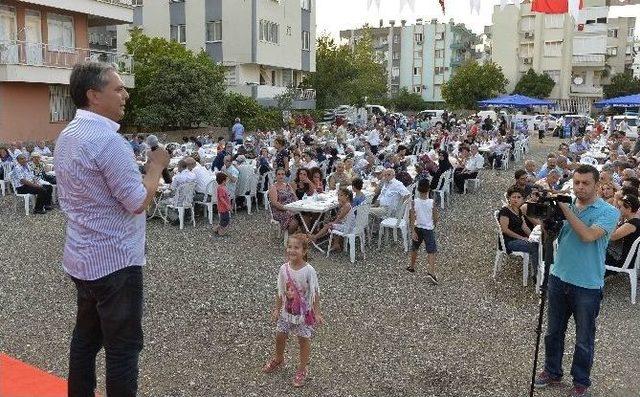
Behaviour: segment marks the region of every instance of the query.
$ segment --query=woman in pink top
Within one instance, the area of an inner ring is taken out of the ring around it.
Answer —
[[[220,172],[216,174],[216,181],[218,185],[216,193],[217,197],[217,208],[220,221],[218,226],[214,230],[214,234],[220,235],[224,235],[230,222],[231,200],[226,184],[228,178],[226,174]]]

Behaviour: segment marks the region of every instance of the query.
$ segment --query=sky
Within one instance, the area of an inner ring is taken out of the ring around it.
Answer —
[[[491,17],[494,4],[500,4],[500,0],[481,0],[480,15],[470,13],[469,0],[445,0],[447,12],[444,16],[437,0],[415,0],[415,12],[411,11],[408,5],[400,13],[400,4],[406,4],[404,0],[381,0],[380,11],[374,4],[368,11],[367,6],[368,0],[316,0],[317,8],[317,34],[328,33],[338,39],[340,30],[357,28],[368,22],[371,26],[378,27],[380,18],[384,19],[385,26],[388,26],[389,20],[396,20],[396,25],[399,25],[401,19],[406,19],[408,24],[414,24],[416,18],[422,18],[426,21],[436,18],[441,22],[446,22],[453,18],[456,23],[463,23],[476,33],[482,33],[484,25],[491,25]],[[640,32],[640,5],[619,7],[611,7],[609,17],[626,16],[637,16],[636,37]],[[514,0],[508,0],[512,4]]]

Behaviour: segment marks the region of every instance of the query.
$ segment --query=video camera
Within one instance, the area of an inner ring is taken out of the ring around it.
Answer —
[[[560,226],[565,217],[561,209],[559,208],[558,203],[572,203],[572,197],[567,195],[555,195],[547,190],[538,191],[538,198],[537,202],[531,203],[527,203],[527,216],[533,218],[542,219],[549,227],[552,223]]]

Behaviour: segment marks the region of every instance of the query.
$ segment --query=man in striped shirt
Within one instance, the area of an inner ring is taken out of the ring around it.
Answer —
[[[146,172],[144,179],[138,169],[131,146],[118,132],[128,94],[116,70],[107,64],[91,62],[75,66],[71,76],[70,87],[71,97],[78,110],[75,117],[61,133],[57,141],[54,156],[60,206],[68,218],[63,260],[63,267],[75,284],[77,291],[77,315],[70,348],[68,394],[72,397],[92,397],[96,386],[95,359],[98,352],[104,346],[106,361],[106,391],[108,396],[129,397],[137,394],[138,358],[143,346],[142,326],[143,286],[141,266],[145,264],[145,210],[153,199],[163,170],[169,163],[169,154],[161,148],[149,153]]]

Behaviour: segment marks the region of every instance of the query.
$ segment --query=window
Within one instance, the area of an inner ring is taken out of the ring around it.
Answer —
[[[415,33],[414,36],[415,42],[420,43],[423,41],[423,34],[421,33]]]
[[[422,86],[413,86],[413,91],[414,93],[418,93],[418,94],[422,92]]]
[[[520,47],[520,56],[525,57],[533,57],[534,53],[534,45],[535,44],[532,43],[528,44],[522,44]]]
[[[434,58],[444,58],[445,54],[445,53],[444,49],[438,49],[440,50],[435,50]]]
[[[618,48],[616,47],[607,47],[606,51],[606,55],[611,56],[617,56],[618,52]]]
[[[628,37],[629,37],[633,38],[634,34],[634,27],[629,27],[628,30]]]
[[[605,17],[600,17],[602,18],[597,18],[596,21],[598,24],[602,23],[606,24],[607,22],[607,18]]]
[[[171,40],[182,44],[186,44],[186,25],[171,25],[170,28],[170,38]]]
[[[132,0],[132,6],[142,6],[143,4],[143,0]]]
[[[414,59],[422,59],[423,57],[423,51],[414,51]]]
[[[305,50],[309,51],[310,49],[310,32],[308,31],[303,31],[302,34],[302,49]]]
[[[276,86],[277,79],[276,75],[276,71],[274,70],[272,71],[271,72],[271,84],[272,86]]]
[[[392,77],[399,77],[400,75],[400,71],[399,67],[393,67],[392,70]]]
[[[311,8],[311,0],[301,0],[301,8],[304,10],[310,10]]]
[[[394,34],[393,39],[393,43],[398,44],[399,42],[399,36],[398,34]]]
[[[276,23],[264,20],[260,20],[260,25],[259,29],[260,35],[259,34],[260,41],[264,41],[276,44],[279,43],[279,25]]]
[[[212,21],[207,23],[206,28],[206,41],[211,42],[222,41],[222,21]]]
[[[545,14],[544,17],[544,27],[547,28],[563,28],[564,22],[564,14]]]
[[[556,84],[559,82],[560,76],[560,70],[545,70],[544,73],[546,73]]]
[[[561,56],[562,50],[563,41],[546,41],[544,44],[544,56],[547,57],[557,57]]]
[[[439,32],[435,33],[435,39],[438,40],[443,40],[444,38],[444,33],[442,32]]]
[[[626,55],[632,55],[632,47],[631,45],[627,45],[626,48]]]
[[[521,32],[522,31],[526,31],[524,32],[533,31],[535,28],[535,17],[523,17],[520,23]]]
[[[69,86],[57,85],[50,85],[50,120],[52,122],[64,122],[71,121],[75,114],[76,109],[71,98],[70,93]]]
[[[608,30],[607,34],[609,38],[617,38],[618,36],[618,29],[608,29]]]
[[[444,74],[446,69],[445,67],[441,66],[434,68],[434,74],[437,75]]]
[[[416,76],[421,76],[422,72],[421,74],[421,67],[414,67],[413,70],[413,75]]]
[[[394,52],[393,53],[393,60],[399,60],[400,58],[400,52],[396,51]]]
[[[75,48],[74,27],[73,18],[70,16],[54,14],[47,14],[48,36],[48,41],[50,50],[65,51],[73,51]]]

